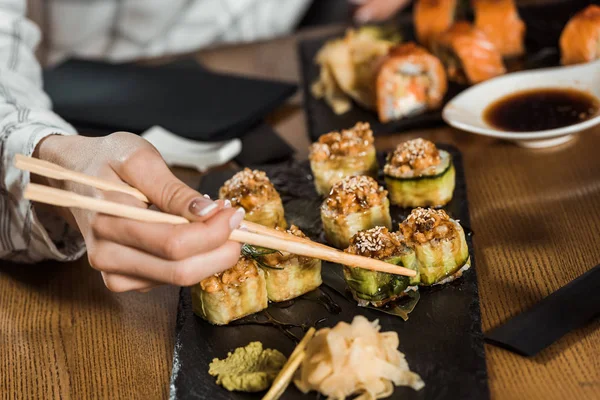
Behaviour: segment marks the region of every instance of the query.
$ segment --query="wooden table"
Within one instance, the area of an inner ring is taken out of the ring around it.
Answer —
[[[0,261],[0,394],[4,398],[72,398],[151,399],[168,397],[172,357],[178,288],[163,287],[146,294],[114,294],[105,289],[100,275],[82,260],[71,264],[46,263],[37,265],[15,265]],[[456,145],[463,152],[472,214],[484,332],[530,306],[600,262],[600,127],[583,133],[570,143],[552,150],[526,150],[507,143],[483,138],[446,127],[424,131],[406,132],[376,140],[380,149],[391,148],[401,141],[419,136]],[[596,321],[583,329],[574,331],[537,356],[528,359],[486,344],[490,388],[493,399],[600,399],[600,322]],[[202,52],[197,58],[209,66],[225,71],[298,81],[295,37],[275,41]],[[305,157],[308,141],[298,95],[287,105],[273,115],[271,120],[283,137],[298,149],[297,157]],[[189,171],[177,171],[189,184],[196,184],[200,176]]]

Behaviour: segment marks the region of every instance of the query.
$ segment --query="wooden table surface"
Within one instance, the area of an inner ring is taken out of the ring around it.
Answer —
[[[157,288],[147,294],[132,293],[114,294],[105,289],[99,273],[89,267],[86,260],[67,264],[51,262],[37,265],[18,265],[0,262],[0,398],[63,399],[106,398],[151,399],[168,397],[173,349],[178,287]],[[600,262],[600,127],[582,133],[572,142],[551,150],[526,150],[507,143],[483,138],[446,127],[422,131],[411,131],[376,139],[379,149],[391,148],[401,141],[419,136],[456,145],[463,152],[472,217],[484,332],[530,306]],[[493,399],[600,399],[600,321],[596,322],[571,333],[535,357],[528,359],[486,344],[486,352],[491,394]],[[295,37],[270,42],[205,51],[197,57],[209,67],[236,73],[298,81]],[[270,119],[282,136],[298,149],[297,157],[305,157],[308,143],[300,97],[296,96],[289,104],[278,111]],[[199,174],[178,170],[179,174],[192,185],[198,182]]]

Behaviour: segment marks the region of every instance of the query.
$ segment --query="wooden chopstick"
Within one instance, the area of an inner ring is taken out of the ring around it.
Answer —
[[[113,182],[67,169],[53,163],[20,154],[16,154],[14,164],[17,168],[31,172],[48,178],[60,180],[69,180],[78,183],[84,184],[101,190],[112,191],[128,194],[146,203],[150,203],[147,197],[141,192],[135,188],[125,184]],[[249,231],[300,242],[309,242],[309,240],[298,237],[285,232],[278,231],[246,220],[244,224]]]
[[[309,341],[313,338],[316,331],[314,327],[311,327],[307,332],[303,338],[298,344],[290,356],[273,382],[270,389],[265,395],[262,400],[276,400],[280,398],[292,379],[295,372],[305,357],[305,350]]]
[[[302,256],[324,260],[345,265],[410,277],[416,275],[415,271],[410,269],[393,265],[385,262],[347,253],[319,244],[308,241],[302,242],[271,236],[236,229],[231,232],[229,239],[238,242],[296,254]],[[29,183],[25,190],[24,197],[30,200],[57,206],[85,209],[101,213],[146,222],[177,224],[190,223],[183,217],[146,209],[116,203],[101,199],[93,198],[66,191],[37,184]]]
[[[128,194],[146,203],[149,203],[148,198],[138,190],[126,184],[122,183],[113,182],[67,169],[56,164],[35,158],[26,156],[21,154],[16,154],[14,164],[17,168],[31,172],[49,178],[59,180],[69,180],[74,182],[83,184],[103,190],[108,191],[113,191]]]

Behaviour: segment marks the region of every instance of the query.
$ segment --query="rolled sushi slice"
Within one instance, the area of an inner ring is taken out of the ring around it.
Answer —
[[[265,226],[273,228],[278,226],[284,228],[288,227],[284,215],[284,208],[279,194],[276,190],[264,171],[246,169],[235,174],[231,179],[227,180],[220,189],[219,194],[220,199],[229,199],[234,207],[242,207],[246,212],[245,219]]]
[[[416,289],[415,285],[419,284],[419,275],[412,278],[354,267],[355,268],[344,266],[344,277],[353,296],[361,306],[372,305],[379,308],[388,302],[405,295],[408,290]],[[401,233],[391,232],[386,228],[381,226],[357,233],[351,240],[350,246],[344,252],[372,258],[418,271],[418,262],[414,251],[405,242]]]
[[[401,207],[440,206],[447,204],[452,198],[455,186],[455,170],[451,156],[448,152],[439,149],[431,142],[420,138],[401,143],[392,154],[388,155],[387,161],[384,170],[385,180],[391,203]]]
[[[422,113],[429,109],[435,109],[441,104],[447,89],[447,80],[444,67],[440,60],[421,47],[409,42],[392,49],[382,62],[377,77],[376,86],[378,115],[381,122],[387,122]]]
[[[336,132],[332,132],[322,135],[317,142],[313,143],[310,149],[309,159],[317,192],[321,195],[326,195],[335,183],[346,177],[356,175],[364,175],[376,177],[378,169],[373,134],[369,124],[359,122],[352,128]]]
[[[462,273],[470,267],[469,251],[464,231],[459,222],[450,218],[444,210],[416,208],[410,214],[400,225],[400,229],[408,245],[412,247],[415,251],[419,266],[420,284],[427,285],[442,284],[458,278]]]
[[[265,277],[263,270],[257,266],[254,260],[241,256],[236,265],[229,269],[205,279],[191,288],[193,312],[214,325],[225,325],[233,321],[267,308],[268,300]]]
[[[242,251],[245,255],[254,259],[263,271],[265,276],[268,299],[274,302],[281,302],[295,298],[313,290],[320,286],[322,282],[321,275],[321,260],[296,255],[290,253],[265,249],[259,249],[249,246],[244,246]],[[307,238],[298,227],[293,224],[287,232],[302,238]],[[275,229],[283,231],[282,227]]]
[[[383,226],[391,230],[391,219],[389,209],[389,201],[387,197],[387,191],[372,178],[367,176],[353,176],[345,178],[334,185],[330,193],[321,206],[321,217],[326,238],[331,245],[341,249],[348,247],[351,238],[360,231],[379,226]]]

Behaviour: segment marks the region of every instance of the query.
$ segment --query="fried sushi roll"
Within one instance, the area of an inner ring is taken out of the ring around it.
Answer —
[[[256,264],[254,260],[241,256],[236,265],[229,269],[205,279],[191,288],[193,312],[214,325],[226,325],[232,321],[265,309],[268,305],[268,298],[264,272]]]
[[[458,2],[457,0],[417,0],[413,10],[413,20],[417,38],[420,44],[429,48],[437,36],[451,27],[455,20]]]
[[[410,214],[400,225],[400,229],[408,245],[414,249],[419,266],[420,285],[429,285],[446,283],[460,276],[462,272],[470,267],[469,251],[464,231],[458,221],[453,220],[442,210],[415,208]]]
[[[343,130],[339,132],[332,132],[322,135],[317,142],[313,143],[310,149],[309,159],[317,192],[321,195],[327,195],[334,184],[345,177],[356,175],[376,176],[378,169],[373,134],[369,124],[359,122],[352,128]]]
[[[330,244],[341,249],[348,247],[350,240],[357,232],[379,226],[383,226],[391,230],[391,219],[389,211],[389,201],[387,197],[387,191],[372,178],[367,176],[354,176],[343,179],[334,185],[329,195],[321,205],[321,217],[326,238]]]
[[[376,307],[382,306],[386,303],[402,296],[409,290],[419,283],[419,275],[411,278],[404,276],[369,270],[357,267],[344,266],[344,278],[353,296],[361,306],[372,305]],[[344,252],[372,258],[395,265],[412,269],[418,272],[418,265],[415,253],[405,242],[401,233],[389,232],[387,228],[381,226],[357,233],[351,240],[350,245]]]
[[[513,0],[472,0],[475,14],[475,26],[485,33],[498,50],[502,56],[509,58],[519,56],[525,53],[524,42],[526,27],[520,16]]]
[[[452,198],[455,185],[455,170],[451,156],[448,152],[438,149],[433,142],[419,138],[399,144],[395,151],[388,155],[384,171],[386,185],[389,192],[389,197],[392,204],[402,207],[439,206],[447,204]]]
[[[378,116],[381,122],[386,122],[423,112],[428,109],[434,109],[440,105],[447,90],[447,80],[444,68],[440,60],[421,47],[413,43],[407,43],[393,49],[382,63],[377,76],[376,87]]]
[[[246,212],[245,219],[268,227],[278,227],[287,228],[287,223],[284,216],[284,210],[281,199],[278,193],[264,171],[252,170],[246,168],[235,174],[231,179],[227,180],[220,189],[219,194],[220,199],[231,201],[233,207],[242,207]]]
[[[600,58],[600,6],[596,5],[589,5],[588,7],[573,16],[566,25],[560,37],[561,61],[562,65],[567,65],[590,62],[596,59]]]
[[[445,64],[448,79],[463,84],[475,84],[506,73],[501,54],[484,32],[467,22],[458,22],[438,37],[433,46],[433,53]]]
[[[269,300],[275,302],[280,302],[292,299],[318,288],[322,284],[321,273],[321,260],[306,257],[284,252],[265,249],[258,249],[247,246],[242,247],[243,254],[254,259],[260,268],[264,271],[266,282],[267,292]],[[286,232],[301,238],[306,238],[306,236],[297,226],[293,225]],[[282,227],[275,229],[283,231]]]

